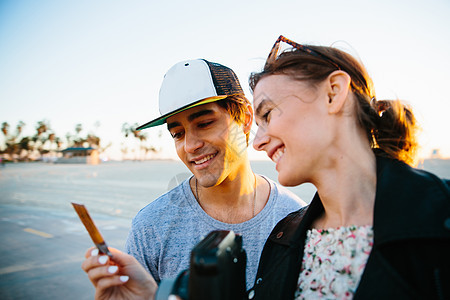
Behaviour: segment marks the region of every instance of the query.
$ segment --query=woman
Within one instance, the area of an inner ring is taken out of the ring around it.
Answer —
[[[317,193],[308,208],[293,213],[279,223],[270,236],[262,253],[255,287],[249,291],[249,298],[260,299],[370,299],[450,299],[450,194],[448,184],[432,174],[412,168],[417,143],[415,138],[416,126],[414,115],[409,108],[398,101],[376,101],[372,83],[363,66],[348,54],[333,48],[301,45],[279,36],[262,72],[251,75],[250,83],[254,96],[254,107],[259,128],[254,143],[255,149],[263,151],[275,162],[281,185],[293,186],[311,181],[317,188]],[[276,56],[281,41],[290,44],[293,48]]]

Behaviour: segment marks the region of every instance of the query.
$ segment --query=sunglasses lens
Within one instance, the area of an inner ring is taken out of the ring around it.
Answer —
[[[267,59],[266,63],[269,64],[273,63],[278,57],[280,54],[289,49],[292,50],[293,48],[293,46],[279,39],[274,45]]]
[[[292,51],[295,49],[308,53],[314,56],[319,57],[324,60],[331,64],[340,70],[339,65],[329,58],[311,49],[310,47],[296,43],[282,36],[280,36],[277,40],[272,49],[266,61],[266,66],[271,64],[277,59],[279,55],[286,51]]]

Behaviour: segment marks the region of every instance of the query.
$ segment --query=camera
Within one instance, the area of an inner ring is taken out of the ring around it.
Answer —
[[[176,295],[185,300],[201,300],[205,299],[224,300],[229,300],[244,299],[246,291],[246,279],[245,275],[246,263],[246,253],[242,246],[242,236],[234,233],[233,231],[212,231],[193,248],[191,252],[189,269],[183,271],[175,278],[162,280],[156,294],[155,300],[167,300],[169,295]]]

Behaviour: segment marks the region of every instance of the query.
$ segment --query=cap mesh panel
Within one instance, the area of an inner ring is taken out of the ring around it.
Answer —
[[[244,93],[241,87],[238,79],[234,72],[229,68],[217,63],[209,62],[205,60],[209,67],[211,71],[212,78],[217,91],[217,95],[227,95],[244,94]]]

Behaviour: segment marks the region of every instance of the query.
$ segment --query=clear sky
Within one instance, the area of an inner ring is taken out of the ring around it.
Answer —
[[[448,91],[450,76],[450,0],[387,0],[255,1],[234,0],[222,1],[152,1],[120,1],[0,0],[0,122],[7,121],[13,129],[19,120],[26,123],[25,134],[33,135],[36,122],[47,119],[58,136],[64,137],[67,132],[74,132],[75,124],[82,123],[85,133],[93,131],[102,138],[103,146],[112,141],[111,153],[118,155],[121,143],[127,143],[120,132],[123,123],[144,123],[159,115],[157,108],[158,91],[164,74],[176,62],[187,59],[203,58],[226,65],[235,70],[249,98],[248,77],[251,72],[260,70],[267,55],[278,35],[282,34],[296,42],[335,46],[359,57],[366,66],[374,81],[378,99],[393,98],[403,99],[412,105],[423,128],[420,140],[423,147],[422,156],[428,156],[432,149],[439,148],[443,156],[450,157],[450,95]],[[169,135],[164,133],[162,141],[154,139],[157,146],[166,149],[165,155],[175,154]],[[159,129],[149,129],[150,137],[156,139]],[[251,158],[264,157],[251,151]]]

